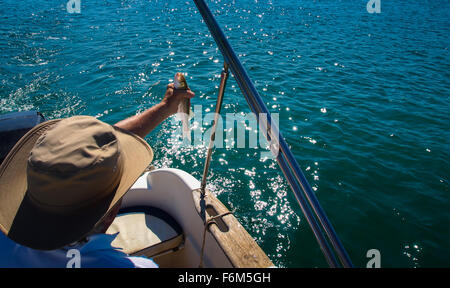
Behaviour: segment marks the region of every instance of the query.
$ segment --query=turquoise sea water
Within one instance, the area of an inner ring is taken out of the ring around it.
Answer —
[[[450,266],[449,125],[449,83],[450,3],[443,0],[427,1],[381,0],[381,14],[369,14],[366,9],[367,1],[334,0],[312,1],[207,1],[271,112],[279,114],[281,130],[356,266],[366,267],[368,249],[380,250],[382,267],[423,267]],[[192,1],[117,1],[81,0],[81,14],[68,14],[65,1],[20,1],[2,0],[0,6],[0,113],[34,109],[39,110],[49,119],[82,114],[91,115],[112,124],[158,103],[175,71],[185,72],[190,86],[197,93],[192,105],[201,105],[204,112],[213,111],[223,59]],[[275,161],[260,159],[261,149],[217,148],[213,155],[208,186],[229,209],[236,209],[235,215],[278,267],[325,267],[326,263],[299,208]],[[172,121],[166,121],[146,138],[156,151],[155,166],[181,168],[200,178],[206,149],[202,146],[184,146],[171,136],[178,126]],[[223,113],[250,113],[234,79],[230,77],[225,96]]]

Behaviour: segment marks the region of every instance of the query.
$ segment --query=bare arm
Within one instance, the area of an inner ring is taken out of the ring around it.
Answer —
[[[162,122],[170,116],[176,113],[178,105],[183,98],[192,98],[195,94],[190,90],[174,90],[173,84],[169,84],[167,87],[164,99],[159,103],[148,109],[142,113],[123,120],[115,124],[115,126],[125,129],[134,133],[143,138]]]

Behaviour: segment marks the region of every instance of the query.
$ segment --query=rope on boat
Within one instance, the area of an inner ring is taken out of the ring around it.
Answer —
[[[233,211],[228,211],[224,213],[214,216],[208,218],[204,225],[203,236],[202,244],[201,248],[200,259],[199,268],[204,268],[203,266],[203,262],[204,250],[206,242],[206,232],[208,229],[209,225],[214,224],[218,225],[215,219],[220,218],[224,216],[229,215],[234,213],[234,209]]]
[[[210,217],[206,221],[206,209],[205,205],[206,189],[206,179],[208,174],[212,152],[214,145],[217,122],[219,117],[226,85],[227,80],[229,75],[229,71],[227,62],[224,62],[223,69],[221,75],[221,80],[220,84],[219,91],[216,103],[215,114],[213,125],[211,133],[209,145],[204,167],[200,190],[200,210],[201,216],[204,221],[204,227],[202,244],[200,258],[199,268],[203,268],[203,260],[205,244],[206,234],[206,230],[208,229],[209,225],[214,223],[217,225],[216,219],[224,216],[229,214],[233,214],[234,210],[231,212],[229,211],[216,216]]]

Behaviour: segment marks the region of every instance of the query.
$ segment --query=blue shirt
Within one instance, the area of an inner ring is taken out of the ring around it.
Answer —
[[[158,268],[157,264],[150,259],[143,257],[131,257],[110,245],[117,235],[99,234],[90,236],[87,243],[79,244],[72,246],[68,246],[61,249],[46,251],[36,250],[20,245],[16,243],[0,232],[0,268],[97,268]]]

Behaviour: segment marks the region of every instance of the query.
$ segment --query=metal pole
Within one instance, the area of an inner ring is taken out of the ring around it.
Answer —
[[[333,268],[339,267],[339,265],[334,254],[324,236],[316,220],[312,215],[310,207],[306,205],[299,205],[304,215],[309,215],[305,217],[312,230],[324,255],[326,255],[325,259],[330,267]],[[280,168],[288,181],[292,190],[296,191],[298,189],[297,186],[290,184],[295,182],[294,176],[292,174],[284,158],[280,157],[278,161]],[[298,202],[305,202],[304,196],[300,193],[294,193],[296,197]]]
[[[270,127],[266,127],[268,131],[274,135],[278,132],[280,145],[277,160],[284,172],[288,166],[295,177],[287,177],[288,181],[305,216],[310,224],[315,222],[314,216],[308,212],[307,206],[311,205],[313,211],[318,216],[319,220],[338,255],[344,267],[352,267],[351,261],[342,244],[339,240],[331,224],[328,220],[325,214],[293,155],[284,139],[276,126],[272,123],[270,114],[262,99],[250,79],[211,12],[206,4],[204,0],[194,0],[196,5],[218,46],[224,58],[225,62],[229,64],[232,71],[239,86],[251,109],[257,116],[261,113],[265,113]],[[333,262],[334,255],[321,245],[322,250],[327,259],[328,263]],[[317,237],[323,232],[313,225],[311,227],[320,245],[322,240]],[[305,194],[308,201],[305,201],[305,197],[301,194],[301,190]]]

